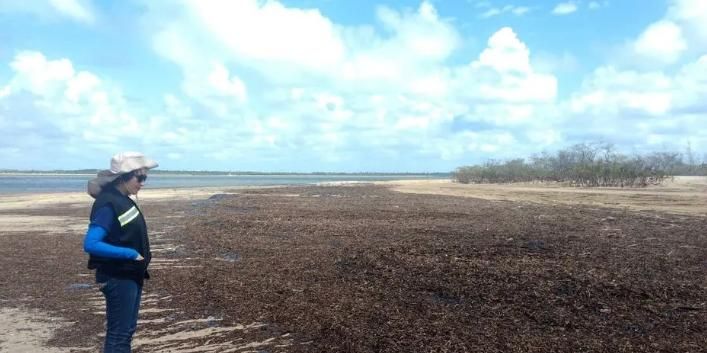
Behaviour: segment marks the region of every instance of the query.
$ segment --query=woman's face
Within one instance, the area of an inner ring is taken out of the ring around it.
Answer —
[[[147,169],[140,169],[133,172],[134,176],[125,183],[126,190],[127,190],[129,195],[136,195],[145,183],[145,180],[147,176]]]

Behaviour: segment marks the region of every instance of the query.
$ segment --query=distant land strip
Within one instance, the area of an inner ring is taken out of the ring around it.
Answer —
[[[397,172],[393,173],[389,172],[312,172],[308,173],[296,172],[270,172],[248,171],[199,171],[177,170],[162,170],[156,169],[149,172],[152,174],[175,175],[202,175],[225,176],[254,175],[340,175],[363,176],[418,176],[441,177],[451,177],[451,172]],[[0,169],[0,174],[48,174],[77,175],[96,174],[101,170],[97,169],[58,170],[28,170]]]

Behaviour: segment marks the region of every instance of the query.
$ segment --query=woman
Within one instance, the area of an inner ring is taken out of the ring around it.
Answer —
[[[106,300],[106,334],[104,348],[104,353],[130,352],[132,337],[136,329],[143,282],[149,275],[147,271],[151,256],[146,224],[139,206],[128,196],[136,195],[145,183],[148,170],[157,167],[157,163],[136,152],[119,153],[111,158],[111,169],[99,172],[97,177],[88,182],[88,193],[95,198],[90,217],[90,224],[84,240],[84,250],[89,254],[88,269],[96,269],[96,280]]]

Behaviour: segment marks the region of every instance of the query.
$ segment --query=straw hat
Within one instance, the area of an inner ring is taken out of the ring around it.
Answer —
[[[158,163],[146,157],[141,153],[137,152],[125,152],[114,155],[111,159],[111,165],[110,169],[99,171],[97,177],[88,181],[87,191],[89,195],[96,198],[104,186],[112,182],[120,176],[139,169],[151,169],[157,167]]]

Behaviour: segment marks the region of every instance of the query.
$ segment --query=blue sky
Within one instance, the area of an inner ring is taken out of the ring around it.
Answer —
[[[28,0],[0,2],[0,169],[65,169],[106,167],[112,153],[139,150],[159,161],[163,169],[278,171],[403,172],[449,171],[459,166],[556,150],[581,142],[609,142],[622,152],[685,151],[688,142],[699,159],[707,155],[707,0],[495,1],[474,0],[378,1],[311,0],[165,1]]]

